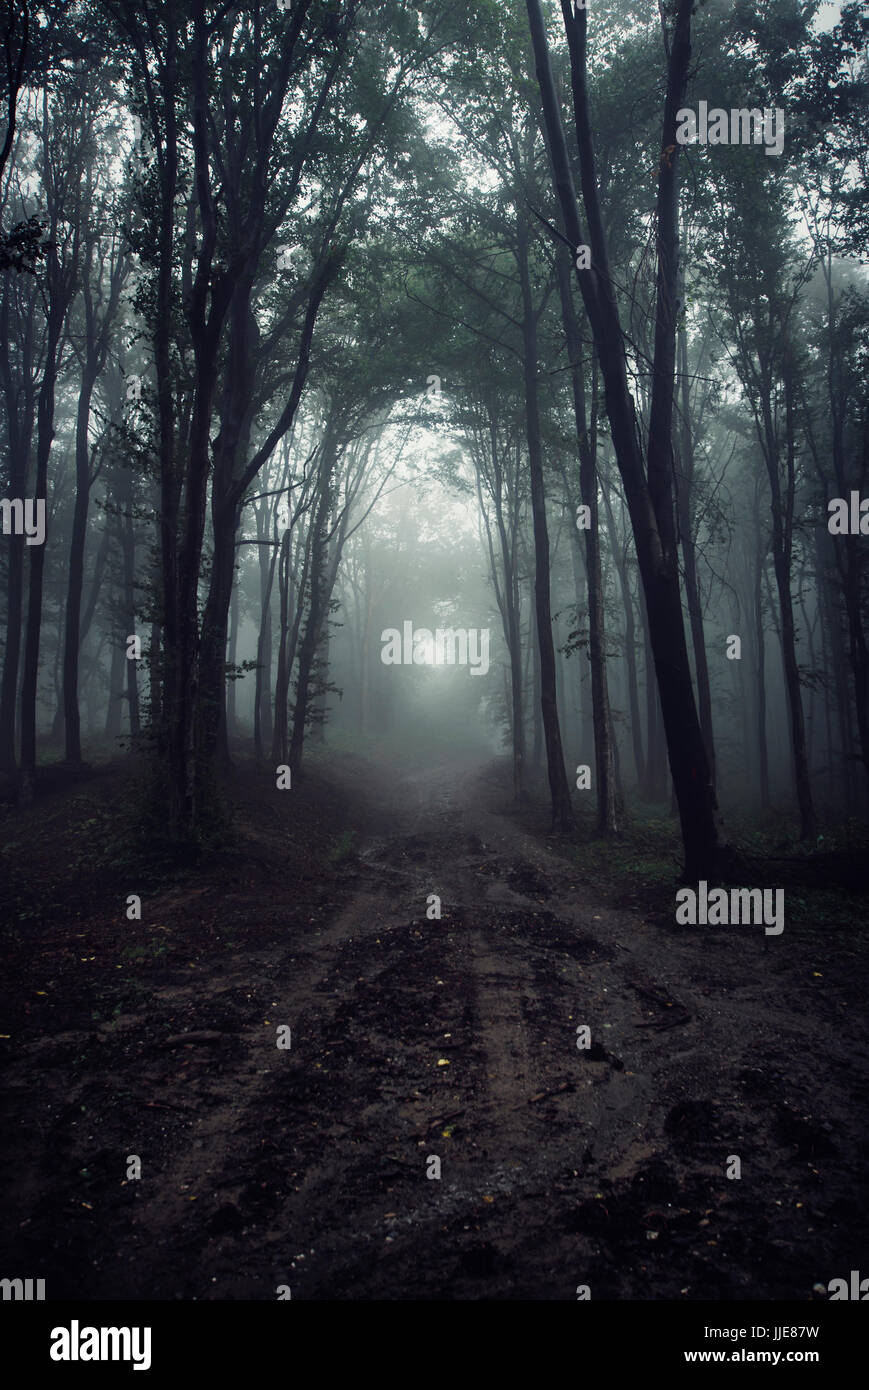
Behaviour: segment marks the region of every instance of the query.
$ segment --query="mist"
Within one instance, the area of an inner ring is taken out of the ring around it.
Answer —
[[[866,861],[869,796],[868,23],[860,5],[640,3],[268,0],[223,7],[200,0],[10,0],[0,30],[0,865],[6,1096],[3,1299],[169,1303],[287,1300],[599,1300],[612,1304],[858,1300],[869,1218],[856,1178],[866,1165]],[[699,1345],[708,1332],[672,1322],[672,1346]]]

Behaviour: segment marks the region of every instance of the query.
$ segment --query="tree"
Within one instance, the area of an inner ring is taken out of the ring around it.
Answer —
[[[576,273],[600,363],[611,434],[631,518],[646,603],[672,776],[680,813],[687,879],[715,878],[719,859],[717,808],[691,680],[682,613],[671,477],[671,462],[678,272],[678,146],[676,140],[676,115],[684,100],[690,55],[692,0],[677,0],[675,25],[667,40],[669,54],[657,184],[657,288],[649,429],[643,453],[634,403],[628,388],[624,338],[612,281],[600,207],[586,78],[587,11],[573,12],[569,0],[561,0],[569,52],[582,192],[591,249],[591,270],[577,269]],[[568,240],[574,249],[584,245],[572,174],[539,0],[526,1],[555,188]]]
[[[81,607],[89,499],[93,480],[90,432],[93,392],[108,358],[112,332],[118,315],[121,293],[129,268],[119,229],[109,233],[108,222],[118,215],[106,198],[101,207],[94,181],[95,160],[93,151],[84,172],[84,197],[90,214],[82,238],[81,282],[83,349],[80,355],[82,375],[78,401],[75,438],[75,506],[70,538],[69,565],[63,668],[63,705],[67,762],[78,763],[82,760],[78,693],[79,659],[81,640]]]
[[[60,366],[61,347],[70,308],[77,292],[80,274],[83,225],[83,169],[93,150],[93,128],[83,67],[77,67],[58,79],[55,91],[43,86],[38,134],[40,149],[39,170],[45,202],[49,241],[44,266],[45,332],[42,370],[37,401],[37,433],[34,495],[45,502],[47,496],[48,464],[55,431],[55,396]],[[21,798],[27,804],[35,794],[37,704],[45,547],[39,544],[31,549],[27,618],[21,693]]]

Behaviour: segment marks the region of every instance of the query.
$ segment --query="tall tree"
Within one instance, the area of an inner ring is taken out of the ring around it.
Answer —
[[[98,198],[95,183],[96,161],[93,149],[84,172],[84,197],[90,213],[82,238],[81,293],[83,326],[81,360],[81,375],[75,433],[75,503],[71,530],[63,666],[63,701],[66,761],[73,764],[82,761],[78,688],[81,635],[81,601],[83,588],[88,511],[92,481],[92,451],[90,439],[93,394],[108,357],[112,333],[119,310],[120,296],[129,266],[119,231],[109,232],[110,208],[106,197]]]
[[[49,460],[55,432],[55,397],[61,364],[62,342],[68,315],[79,285],[84,210],[83,185],[85,164],[93,153],[93,126],[84,66],[79,65],[62,76],[53,90],[43,86],[38,134],[40,151],[39,170],[45,203],[49,241],[44,268],[45,332],[41,379],[37,402],[37,437],[35,459],[35,498],[46,504]],[[45,558],[45,544],[31,547],[26,631],[21,692],[21,798],[26,803],[33,799],[35,789],[38,683]]]
[[[600,363],[611,434],[629,508],[645,596],[673,781],[679,808],[687,879],[715,878],[719,860],[717,808],[693,691],[683,622],[673,499],[671,461],[678,282],[678,172],[677,115],[685,96],[690,55],[692,0],[677,0],[675,23],[667,36],[668,58],[656,198],[657,287],[649,428],[644,454],[634,402],[628,388],[625,339],[615,295],[601,213],[586,76],[587,11],[574,11],[569,0],[561,0],[569,51],[582,192],[589,232],[591,268],[576,271]],[[526,1],[555,187],[569,243],[578,250],[584,244],[572,173],[539,0]]]

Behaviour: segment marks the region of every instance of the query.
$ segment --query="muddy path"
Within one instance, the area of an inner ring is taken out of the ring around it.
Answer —
[[[826,1299],[816,1287],[867,1263],[867,1069],[864,988],[817,943],[765,937],[761,928],[680,928],[605,906],[581,883],[564,846],[508,811],[503,765],[457,765],[397,774],[359,764],[351,822],[329,874],[286,870],[281,838],[305,801],[241,802],[241,853],[188,885],[145,900],[142,958],[128,987],[129,932],[117,911],[83,919],[68,961],[60,927],[21,947],[12,968],[19,998],[50,974],[51,1028],[30,1010],[16,1022],[6,1047],[5,1263],[48,1282],[49,1298],[274,1299],[283,1285],[298,1299],[574,1299],[581,1284],[597,1299]],[[126,1178],[127,1155],[141,1158],[141,1179]],[[291,1028],[289,1050],[276,1047],[278,1026]],[[581,1026],[591,1029],[591,1046],[576,1047]]]

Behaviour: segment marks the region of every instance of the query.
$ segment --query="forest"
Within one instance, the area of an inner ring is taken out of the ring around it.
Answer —
[[[0,1034],[6,1110],[0,1277],[44,1281],[47,1300],[839,1300],[867,1257],[869,847],[869,10],[844,0],[3,0],[0,31]]]

